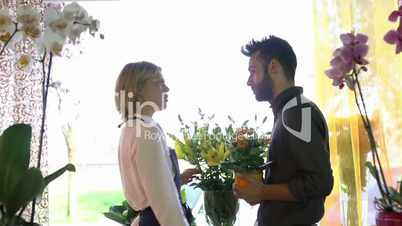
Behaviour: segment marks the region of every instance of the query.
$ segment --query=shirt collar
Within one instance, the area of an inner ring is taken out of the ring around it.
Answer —
[[[277,115],[278,111],[280,111],[287,102],[293,98],[303,93],[303,89],[302,87],[294,86],[295,87],[291,87],[281,92],[274,100],[272,106],[272,110],[275,116]]]

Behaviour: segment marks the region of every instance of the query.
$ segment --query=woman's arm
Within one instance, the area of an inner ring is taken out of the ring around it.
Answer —
[[[145,135],[146,134],[153,134],[150,136],[144,136],[137,138],[136,147],[138,149],[135,157],[135,162],[138,167],[142,185],[145,191],[146,197],[157,219],[162,226],[188,226],[188,224],[183,213],[177,190],[173,180],[172,171],[167,163],[169,160],[167,154],[163,148],[160,137],[160,131],[154,127],[152,128],[142,128]]]

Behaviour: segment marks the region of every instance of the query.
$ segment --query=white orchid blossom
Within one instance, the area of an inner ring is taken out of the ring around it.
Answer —
[[[4,34],[7,33],[11,34],[14,30],[15,28],[11,19],[9,13],[8,9],[0,9],[0,34]]]
[[[7,9],[0,9],[0,41],[7,44],[8,49],[13,49],[16,42],[28,37],[32,39],[37,44],[37,54],[42,55],[50,51],[55,55],[60,56],[66,42],[74,44],[78,44],[82,33],[88,30],[90,35],[94,36],[99,30],[100,22],[87,14],[86,10],[76,2],[72,2],[62,8],[60,4],[50,5],[46,10],[43,16],[43,20],[37,8],[27,5],[19,6],[16,11],[16,19],[14,22]],[[26,62],[31,61],[26,56],[22,56],[18,62],[17,66],[21,68],[25,68]],[[2,53],[6,47],[2,47],[1,52]]]
[[[17,8],[16,15],[17,13],[17,21],[19,24],[19,30],[23,31],[23,32],[26,37],[30,37],[34,39],[40,37],[41,33],[40,19],[40,15],[38,11],[30,6],[25,5]]]
[[[21,54],[18,58],[16,65],[16,67],[20,70],[26,71],[30,70],[31,66],[32,58],[30,55],[25,54]]]
[[[86,10],[77,3],[76,2],[72,2],[64,7],[63,12],[64,18],[70,21],[82,22],[84,20],[88,17],[88,14]]]
[[[64,15],[60,12],[56,10],[51,8],[52,9],[49,9],[45,18],[45,27],[46,27],[50,28],[53,32],[57,33],[62,36],[65,37],[67,36],[71,28],[72,24],[72,22],[64,18]]]
[[[89,32],[93,37],[97,31],[98,32],[100,25],[100,21],[92,18],[92,16],[89,17],[90,21]]]
[[[48,29],[44,31],[42,43],[43,41],[43,46],[49,51],[53,53],[55,55],[61,56],[61,54],[66,38],[55,32],[53,32],[49,27]]]
[[[16,12],[17,16],[17,22],[19,23],[23,26],[31,24],[35,24],[35,25],[40,23],[40,13],[35,9],[29,6],[25,5],[18,7]]]

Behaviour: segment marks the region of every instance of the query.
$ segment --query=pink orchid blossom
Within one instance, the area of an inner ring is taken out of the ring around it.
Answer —
[[[333,54],[333,58],[330,63],[331,65],[331,69],[325,71],[326,75],[333,80],[333,86],[339,86],[339,88],[343,88],[346,83],[349,88],[353,89],[353,80],[350,76],[350,72],[358,65],[367,65],[369,62],[364,58],[368,53],[368,44],[367,46],[368,38],[366,35],[359,33],[356,34],[352,33],[348,33],[344,34],[339,35],[343,45],[343,46],[335,50]]]
[[[384,37],[384,41],[389,44],[395,44],[396,46],[396,51],[395,49],[396,54],[400,54],[398,53],[402,52],[402,6],[400,6],[398,10],[393,11],[389,16],[389,21],[394,22],[396,22],[399,18],[399,25],[397,29],[388,31]]]

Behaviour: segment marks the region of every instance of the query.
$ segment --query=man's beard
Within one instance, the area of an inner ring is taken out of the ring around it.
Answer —
[[[256,85],[254,89],[255,93],[256,100],[259,101],[267,101],[271,102],[272,101],[274,96],[273,89],[273,83],[272,79],[266,70],[265,69],[263,79],[260,83]]]

